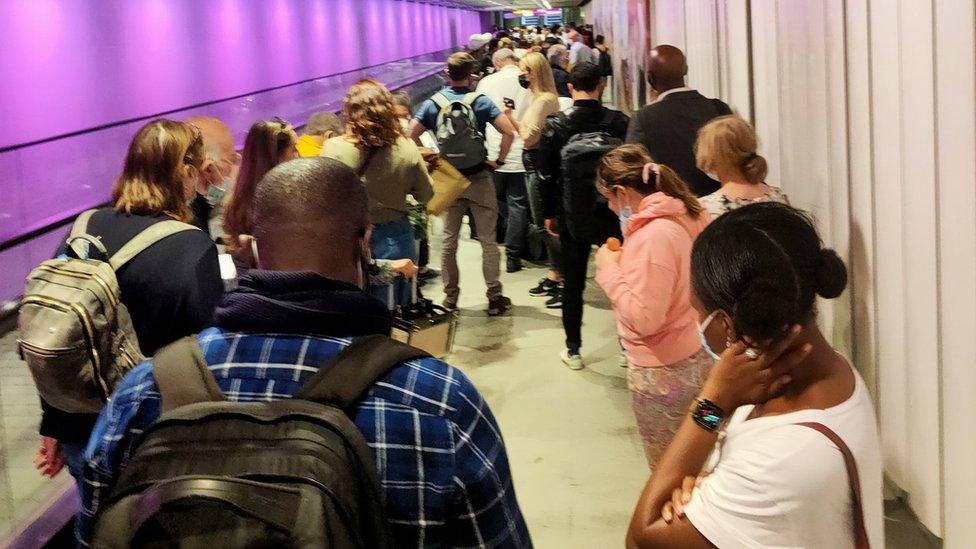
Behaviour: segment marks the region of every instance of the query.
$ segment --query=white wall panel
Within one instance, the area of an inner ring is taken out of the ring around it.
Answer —
[[[904,302],[905,322],[902,340],[907,383],[904,403],[895,400],[882,403],[885,409],[901,407],[907,410],[907,467],[904,487],[908,491],[911,504],[920,520],[935,534],[941,536],[941,460],[939,396],[938,325],[937,283],[935,166],[933,40],[932,3],[902,0],[900,4],[900,72],[901,150],[898,156],[883,160],[893,164],[899,161],[901,182],[898,192],[902,210],[902,226],[898,233],[886,234],[881,238],[894,239],[901,234],[904,281],[901,289]],[[881,93],[891,88],[882,84]]]
[[[976,10],[972,1],[886,0],[690,0],[686,3],[654,0],[654,43],[668,42],[686,48],[691,68],[689,82],[707,94],[722,97],[757,126],[762,153],[770,161],[769,183],[782,185],[796,205],[815,214],[824,240],[848,260],[851,290],[843,298],[822,306],[822,323],[835,346],[849,352],[871,388],[877,404],[887,476],[907,494],[910,505],[928,530],[945,538],[945,547],[976,547],[976,499],[970,494],[976,482],[976,443],[971,424],[976,411],[976,251]]]
[[[940,312],[939,321],[943,426],[944,540],[947,549],[976,547],[976,527],[972,524],[976,513],[976,500],[971,493],[976,482],[976,439],[973,435],[972,418],[976,417],[976,345],[973,338],[976,333],[976,214],[976,130],[976,57],[973,46],[976,42],[976,15],[972,2],[941,2],[934,2],[936,137],[936,192],[939,218],[938,233]]]

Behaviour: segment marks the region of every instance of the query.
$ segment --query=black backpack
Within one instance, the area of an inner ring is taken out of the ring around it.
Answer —
[[[162,415],[143,435],[100,513],[92,546],[108,548],[150,548],[213,549],[226,547],[371,549],[393,547],[372,452],[347,413],[375,382],[403,361],[430,355],[384,336],[368,336],[359,338],[318,370],[293,398],[259,403],[228,402],[209,370],[195,338],[185,338],[161,350],[154,359],[154,376],[162,398]]]
[[[599,66],[602,76],[609,77],[613,75],[613,68],[611,56],[606,52],[600,52],[599,61]]]
[[[595,185],[597,168],[603,156],[608,152],[622,145],[622,140],[612,136],[607,131],[613,120],[615,112],[608,109],[597,131],[573,134],[561,151],[561,174],[563,185],[563,197],[567,228],[575,239],[597,245],[602,245],[610,237],[620,238],[620,225],[618,216],[609,209],[608,202],[596,189]],[[561,112],[557,115],[563,118],[563,123],[570,127],[571,123],[566,114]]]

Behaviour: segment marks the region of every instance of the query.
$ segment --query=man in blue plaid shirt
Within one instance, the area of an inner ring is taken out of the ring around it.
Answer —
[[[254,199],[253,224],[261,270],[253,270],[241,279],[240,286],[226,295],[215,314],[215,325],[197,336],[205,358],[221,389],[234,401],[265,401],[291,397],[314,372],[358,336],[389,332],[392,320],[386,306],[362,291],[369,248],[366,194],[352,170],[333,159],[298,159],[276,167],[260,182]],[[374,453],[396,547],[531,547],[531,541],[516,498],[501,432],[487,404],[464,374],[441,361],[429,358],[402,363],[372,387],[352,416]],[[87,449],[79,535],[82,546],[90,543],[96,514],[137,446],[139,435],[159,417],[162,403],[152,373],[152,360],[146,360],[124,378],[100,416]]]

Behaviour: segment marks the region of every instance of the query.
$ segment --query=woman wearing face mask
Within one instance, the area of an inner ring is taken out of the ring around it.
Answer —
[[[748,122],[734,114],[715,118],[699,130],[695,148],[697,167],[703,171],[714,174],[723,185],[719,190],[700,199],[701,203],[708,211],[713,219],[734,209],[756,202],[777,202],[789,204],[787,196],[777,187],[767,185],[764,181],[767,174],[767,164],[765,159],[757,153],[758,139],[754,129]]]
[[[719,217],[698,237],[691,256],[693,300],[707,345],[721,355],[674,439],[658,463],[638,503],[628,534],[628,547],[731,547],[884,548],[881,454],[874,409],[864,380],[824,337],[816,322],[816,296],[831,300],[843,293],[847,280],[846,266],[834,251],[825,248],[807,215],[779,202],[748,205]],[[701,478],[703,468],[717,441],[720,445],[719,458],[713,469]]]
[[[342,112],[346,131],[345,135],[331,139],[325,144],[323,156],[336,159],[357,171],[364,183],[369,198],[370,218],[373,229],[370,245],[373,259],[409,259],[416,262],[417,258],[413,228],[408,217],[408,194],[420,203],[425,203],[433,197],[432,182],[424,159],[415,144],[403,135],[392,94],[379,81],[364,79],[353,85],[346,95]],[[410,285],[397,280],[394,295],[394,305],[408,305],[412,300]],[[388,301],[388,287],[374,287],[374,295],[384,301]]]
[[[618,324],[618,330],[628,363],[628,386],[631,392],[633,408],[649,465],[653,466],[672,438],[688,405],[698,393],[713,361],[703,349],[696,328],[696,316],[690,302],[689,265],[693,241],[708,223],[708,216],[684,182],[667,166],[654,164],[643,145],[624,145],[608,153],[597,168],[598,191],[608,199],[610,208],[620,216],[626,247],[604,245],[597,253],[597,281],[611,300]]]
[[[280,119],[276,118],[255,123],[250,129],[245,141],[240,168],[224,213],[224,234],[223,241],[226,251],[232,255],[239,271],[256,267],[256,259],[254,255],[254,241],[251,236],[252,228],[251,209],[254,195],[258,184],[265,174],[279,164],[299,157],[297,146],[298,136],[290,124]]]
[[[116,272],[122,301],[128,310],[141,352],[150,357],[160,348],[180,338],[197,332],[206,327],[223,292],[215,245],[207,233],[186,224],[184,230],[165,237],[136,255]],[[86,233],[99,239],[106,249],[106,256],[111,257],[143,231],[161,222],[172,220],[189,223],[193,216],[187,202],[195,195],[204,162],[204,149],[199,129],[187,123],[161,119],[147,123],[134,136],[112,193],[112,206],[95,211],[88,221]],[[33,461],[43,475],[54,476],[64,465],[80,483],[84,450],[98,415],[70,413],[59,410],[42,401],[41,447]],[[65,254],[68,246],[62,245],[55,255]]]
[[[519,78],[520,85],[532,92],[533,101],[520,120],[516,119],[512,108],[506,104],[503,112],[515,128],[523,142],[523,160],[527,181],[533,224],[537,227],[544,227],[544,220],[542,215],[540,182],[536,169],[536,161],[543,128],[547,117],[559,111],[559,102],[552,70],[546,58],[540,53],[529,53],[518,64],[523,73]],[[562,298],[560,266],[561,250],[558,239],[546,233],[542,235],[549,258],[550,267],[546,277],[540,281],[538,285],[530,290],[530,294],[537,296],[548,296],[547,308],[559,309],[562,305]]]

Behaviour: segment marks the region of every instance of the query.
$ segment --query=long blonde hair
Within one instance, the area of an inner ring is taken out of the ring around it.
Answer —
[[[342,111],[347,136],[366,148],[377,148],[392,145],[402,134],[397,115],[393,96],[384,85],[374,79],[362,79],[351,86],[345,98]]]
[[[553,95],[558,95],[551,67],[547,59],[541,53],[531,52],[523,57],[519,64],[520,68],[525,72],[529,72],[537,75],[535,89],[532,90],[535,96],[547,92]]]
[[[129,147],[121,175],[115,182],[112,193],[113,207],[117,211],[132,215],[154,216],[164,214],[176,220],[187,222],[194,218],[188,205],[184,181],[186,168],[193,167],[199,171],[205,160],[203,141],[199,129],[187,123],[164,119],[157,119],[148,123],[138,130]]]
[[[642,144],[620,146],[604,155],[597,169],[597,187],[607,192],[613,186],[629,187],[644,196],[659,192],[682,201],[689,215],[696,220],[705,209],[678,174],[666,165],[653,163],[653,159]]]
[[[735,168],[743,174],[748,182],[756,184],[764,182],[768,171],[768,167],[765,158],[757,154],[758,138],[754,129],[748,122],[736,115],[726,115],[714,119],[699,130],[695,148],[697,166],[702,171],[715,173],[724,168]]]

